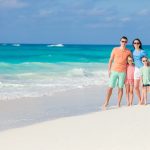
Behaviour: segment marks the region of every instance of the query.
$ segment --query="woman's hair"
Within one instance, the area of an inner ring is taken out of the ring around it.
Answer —
[[[138,38],[137,38],[133,40],[132,44],[135,49],[134,45],[134,41],[136,41],[137,40],[140,44],[139,48],[142,49],[143,49],[141,40]]]

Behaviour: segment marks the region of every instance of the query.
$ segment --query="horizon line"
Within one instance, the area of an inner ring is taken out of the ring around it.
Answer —
[[[0,44],[42,44],[40,45],[44,44],[43,45],[49,44],[48,45],[54,44],[53,45],[61,44],[66,45],[118,45],[116,44],[112,44],[108,43],[110,44],[106,43],[102,44],[94,43],[26,43],[22,42],[24,43],[18,42],[13,42],[15,43],[12,42],[8,43],[10,42],[6,43],[1,43],[0,41]]]

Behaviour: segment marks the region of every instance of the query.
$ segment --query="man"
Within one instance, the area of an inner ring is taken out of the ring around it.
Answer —
[[[103,110],[106,109],[107,106],[109,102],[110,98],[112,94],[113,89],[116,85],[117,81],[118,83],[118,107],[120,107],[120,105],[123,93],[123,88],[126,75],[127,62],[127,58],[130,54],[131,57],[131,52],[126,47],[126,45],[128,41],[127,37],[123,36],[120,40],[120,47],[115,47],[112,51],[108,66],[108,73],[110,78],[109,81],[109,88],[108,88],[105,101],[103,105]]]

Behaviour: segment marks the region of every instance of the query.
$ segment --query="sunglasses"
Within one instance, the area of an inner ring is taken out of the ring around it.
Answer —
[[[147,62],[149,60],[144,60],[141,62]]]
[[[127,43],[127,41],[120,41],[123,43]]]
[[[139,42],[135,42],[133,43],[139,45],[140,43]]]

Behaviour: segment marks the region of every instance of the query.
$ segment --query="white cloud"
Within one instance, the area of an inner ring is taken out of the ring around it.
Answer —
[[[123,22],[128,22],[132,19],[129,17],[126,17],[119,19]]]
[[[26,7],[28,4],[24,2],[17,0],[0,0],[0,8],[19,8]]]
[[[88,12],[90,13],[86,12],[90,15],[97,16],[105,15],[107,11],[105,9],[95,8],[91,10]]]
[[[53,10],[40,10],[38,16],[42,17],[46,17],[55,13]]]
[[[84,8],[80,9],[82,8],[74,9],[74,10],[77,14],[86,16],[90,16],[93,17],[91,16],[96,17],[101,16],[105,17],[115,15],[117,11],[116,9],[112,7],[106,8],[104,8],[100,6],[93,6],[86,8]]]
[[[111,27],[117,26],[115,25],[117,24],[110,23],[103,21],[105,22],[103,22],[89,23],[85,24],[85,27],[96,29],[97,28],[106,27],[104,28],[108,27],[106,28]]]
[[[109,16],[104,19],[108,22],[112,22],[116,20],[118,18],[115,16]]]
[[[150,12],[148,9],[144,9],[138,12],[138,14],[142,16],[145,16],[149,14]]]

